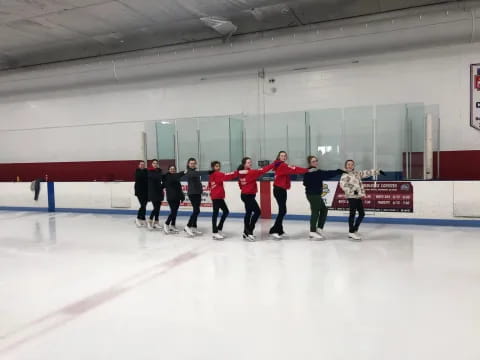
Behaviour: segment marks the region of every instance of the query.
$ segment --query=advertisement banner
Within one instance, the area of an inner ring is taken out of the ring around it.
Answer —
[[[391,181],[372,182],[364,182],[366,197],[363,198],[363,202],[365,210],[384,212],[413,212],[413,185],[409,182],[397,182]],[[345,197],[343,190],[337,185],[331,206],[331,209],[336,210],[348,210],[349,206],[348,201]],[[327,207],[329,204],[327,201]]]
[[[212,201],[210,195],[210,191],[208,188],[208,182],[204,181],[206,182],[202,182],[203,190],[201,201],[201,207],[212,207]],[[185,201],[180,204],[180,207],[191,207],[191,202],[189,201],[188,194],[188,183],[186,182],[181,182],[183,192],[185,196]],[[166,200],[166,196],[164,202],[162,202],[162,206],[168,206],[168,202]]]

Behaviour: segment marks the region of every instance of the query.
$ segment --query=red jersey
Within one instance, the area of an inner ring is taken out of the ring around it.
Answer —
[[[307,173],[309,169],[296,166],[292,166],[282,162],[275,170],[274,185],[283,189],[287,190],[291,188],[291,184],[290,175],[303,174]]]
[[[225,192],[223,184],[224,181],[232,180],[238,177],[238,171],[228,173],[224,173],[219,171],[214,171],[216,172],[211,173],[209,177],[208,187],[210,190],[210,195],[212,200],[219,199],[225,199]]]
[[[239,174],[239,178],[238,183],[242,194],[248,194],[253,195],[257,193],[258,191],[257,183],[257,179],[261,176],[274,168],[275,164],[273,163],[265,167],[256,170],[250,169],[247,174]]]

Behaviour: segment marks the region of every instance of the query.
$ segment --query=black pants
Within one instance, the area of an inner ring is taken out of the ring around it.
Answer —
[[[170,213],[166,221],[166,224],[169,225],[175,226],[176,224],[176,219],[178,211],[180,204],[180,200],[169,200],[168,202],[170,209]]]
[[[145,220],[146,218],[146,208],[148,201],[148,199],[146,195],[137,195],[138,200],[140,204],[140,207],[137,213],[137,219],[141,220]]]
[[[348,199],[350,211],[349,222],[349,232],[352,233],[358,231],[360,225],[365,215],[362,199],[356,199],[350,198]],[[358,212],[358,216],[355,222],[355,217],[357,210]]]
[[[257,196],[253,194],[241,194],[241,200],[244,202],[245,206],[244,229],[244,233],[248,235],[253,234],[255,227],[257,221],[260,216],[261,212],[260,208],[255,198]]]
[[[275,186],[274,185],[273,193],[278,205],[278,214],[276,218],[275,222],[273,226],[269,232],[271,234],[276,233],[281,235],[284,234],[283,225],[283,220],[287,212],[286,201],[287,203],[287,192],[285,189]]]
[[[200,212],[201,196],[201,194],[191,194],[193,195],[189,195],[189,198],[193,208],[193,211],[191,215],[188,223],[187,226],[190,227],[196,228],[197,226],[197,219]]]
[[[153,207],[153,209],[150,215],[150,220],[156,219],[154,220],[157,221],[159,220],[159,216],[161,204],[161,200],[154,200],[156,201],[152,201]]]
[[[222,231],[224,223],[229,214],[229,210],[224,200],[222,199],[216,199],[212,200],[213,204],[212,223],[212,232],[214,233],[218,233],[218,231]],[[222,215],[220,221],[217,226],[217,220],[220,208],[222,211]]]

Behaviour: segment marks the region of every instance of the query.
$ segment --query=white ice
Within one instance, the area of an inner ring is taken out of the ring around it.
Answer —
[[[209,218],[200,218],[200,227],[207,235],[190,239],[182,235],[168,235],[135,228],[132,217],[120,215],[63,214],[0,212],[0,359],[31,360],[123,359],[208,360],[216,359],[333,360],[480,359],[480,230],[473,228],[406,226],[364,224],[361,230],[365,239],[360,243],[347,241],[345,223],[326,223],[329,240],[321,242],[307,240],[308,224],[300,221],[286,221],[285,227],[291,239],[280,241],[266,239],[270,221],[259,223],[260,242],[249,243],[240,239],[241,219],[228,219],[225,228],[229,238],[221,243],[211,240]],[[185,218],[179,218],[178,224],[185,224]]]

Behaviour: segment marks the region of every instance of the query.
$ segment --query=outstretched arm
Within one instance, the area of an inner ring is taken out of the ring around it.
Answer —
[[[227,181],[232,180],[238,177],[239,176],[239,172],[237,171],[233,171],[235,172],[224,173],[223,176],[223,181]]]
[[[319,174],[320,172],[320,177],[323,179],[327,179],[340,175],[341,175],[346,172],[340,169],[336,169],[338,170],[318,170]]]

